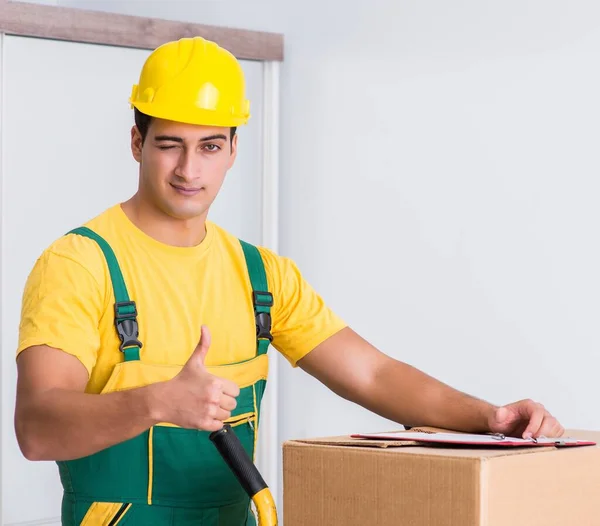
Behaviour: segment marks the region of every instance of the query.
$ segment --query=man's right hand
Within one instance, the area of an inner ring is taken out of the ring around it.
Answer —
[[[155,400],[157,410],[156,415],[158,420],[174,424],[184,428],[199,429],[209,431],[215,431],[221,429],[223,422],[231,416],[231,412],[237,405],[236,398],[240,392],[239,387],[232,381],[210,374],[205,365],[205,359],[210,346],[210,334],[207,326],[202,326],[200,341],[187,362],[179,373],[172,379],[161,384],[155,384],[157,388]]]

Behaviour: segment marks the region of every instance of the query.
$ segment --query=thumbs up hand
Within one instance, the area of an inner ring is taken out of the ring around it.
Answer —
[[[210,335],[208,327],[202,326],[200,341],[181,371],[172,379],[164,383],[161,394],[164,416],[163,420],[185,428],[198,429],[209,431],[215,431],[221,428],[224,420],[228,419],[237,405],[236,398],[240,392],[239,387],[232,381],[212,375],[206,368],[205,359],[210,347]]]

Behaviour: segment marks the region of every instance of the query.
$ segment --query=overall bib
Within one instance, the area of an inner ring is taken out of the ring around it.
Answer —
[[[209,432],[181,428],[167,423],[162,423],[133,438],[86,457],[57,463],[63,488],[62,526],[149,526],[153,525],[236,526],[252,526],[256,525],[249,498],[210,440]],[[207,368],[210,373],[234,381],[241,388],[236,407],[227,423],[231,425],[250,457],[254,459],[261,402],[268,374],[268,349],[272,339],[270,309],[274,301],[268,287],[262,258],[256,247],[240,240],[246,261],[251,284],[256,326],[255,356],[250,360]],[[106,393],[138,387],[173,378],[181,369],[181,365],[157,365],[143,362],[142,342],[138,340],[137,310],[135,302],[130,299],[116,256],[107,242],[92,230],[82,226],[68,233],[92,238],[101,248],[109,269],[115,298],[114,313],[115,326],[124,360],[116,365],[101,393]]]

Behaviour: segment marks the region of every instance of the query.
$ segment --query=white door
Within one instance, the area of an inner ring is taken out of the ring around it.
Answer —
[[[61,489],[55,463],[31,463],[22,457],[14,436],[15,357],[22,290],[28,274],[38,256],[53,240],[115,203],[126,199],[135,191],[137,183],[137,165],[130,155],[129,136],[134,116],[127,101],[132,85],[137,82],[140,69],[149,52],[142,50],[10,36],[4,35],[3,43],[2,84],[2,216],[1,258],[2,266],[2,524],[59,524]],[[211,213],[211,219],[251,243],[261,243],[262,97],[263,67],[260,62],[244,62],[253,117],[249,125],[240,129],[240,149],[236,166],[231,170]]]

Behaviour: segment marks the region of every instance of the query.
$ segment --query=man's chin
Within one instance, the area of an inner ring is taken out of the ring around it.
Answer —
[[[180,221],[190,221],[199,219],[206,216],[207,206],[191,205],[186,206],[169,206],[162,210],[165,213],[173,219]]]

